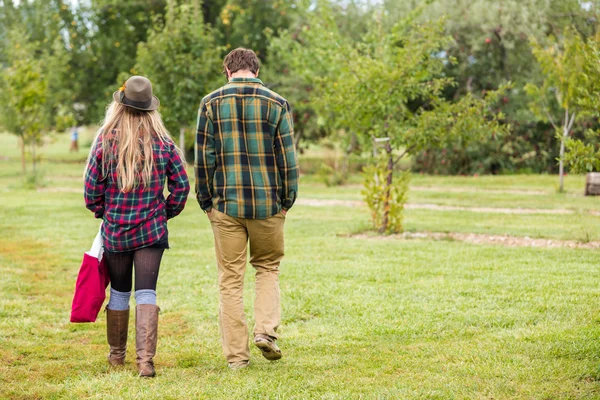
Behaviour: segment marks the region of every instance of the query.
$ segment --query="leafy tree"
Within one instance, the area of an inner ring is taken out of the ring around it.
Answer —
[[[488,103],[497,99],[498,93],[490,92],[487,101],[469,93],[454,104],[443,99],[444,90],[453,85],[453,80],[443,75],[444,65],[451,61],[440,52],[451,40],[444,35],[442,23],[416,24],[414,14],[387,30],[379,19],[375,19],[366,35],[357,44],[342,36],[330,11],[325,8],[314,14],[312,23],[297,37],[288,37],[287,44],[295,60],[309,60],[327,74],[320,76],[310,74],[315,83],[316,94],[313,98],[316,110],[338,128],[355,134],[364,147],[378,143],[383,144],[386,159],[384,192],[381,218],[373,219],[382,222],[376,227],[382,232],[393,232],[401,229],[401,218],[389,214],[393,204],[405,198],[400,189],[394,197],[393,176],[397,163],[405,156],[427,147],[439,147],[455,141],[469,142],[502,130],[495,115],[488,111]],[[295,75],[302,76],[302,71],[298,70]],[[378,194],[371,198],[382,198]],[[402,207],[394,207],[401,212]]]
[[[145,75],[152,81],[155,94],[161,101],[161,114],[170,132],[180,131],[180,143],[184,147],[183,139],[185,128],[193,126],[197,113],[197,106],[203,96],[217,87],[219,79],[223,79],[222,72],[221,48],[216,45],[213,31],[202,23],[202,14],[199,0],[169,0],[164,23],[159,20],[155,21],[153,29],[149,32],[147,42],[139,44],[136,67],[132,72]],[[122,74],[121,79],[125,80],[129,74]],[[193,141],[187,143],[192,146]]]
[[[491,138],[466,145],[454,144],[439,151],[429,148],[418,154],[415,167],[423,171],[438,173],[493,173],[526,170],[538,172],[553,172],[556,168],[559,145],[550,122],[538,120],[527,106],[531,100],[523,88],[528,82],[542,82],[542,72],[532,52],[528,38],[535,38],[542,46],[546,46],[553,36],[562,36],[566,27],[575,25],[578,33],[585,37],[595,34],[598,17],[598,2],[581,2],[577,0],[507,0],[499,3],[486,0],[437,0],[425,8],[419,19],[423,21],[435,21],[444,16],[446,33],[454,38],[444,50],[448,56],[456,59],[456,63],[447,63],[444,72],[455,80],[456,85],[445,91],[445,98],[455,100],[469,93],[483,95],[486,91],[495,89],[509,81],[513,82],[513,88],[505,94],[496,106],[505,114],[505,121],[511,125],[511,132],[501,138]],[[387,17],[384,22],[391,25],[411,12],[422,1],[409,1],[399,2],[391,0],[383,2]]]
[[[335,77],[336,72],[331,50],[327,48],[329,41],[319,41],[317,37],[334,38],[342,38],[343,36],[338,29],[338,25],[333,20],[333,9],[327,8],[323,10],[331,12],[330,18],[322,18],[324,25],[320,25],[319,19],[315,14],[322,10],[311,10],[306,3],[303,9],[298,9],[298,17],[293,26],[281,32],[281,36],[276,36],[272,30],[267,30],[269,42],[267,66],[262,74],[271,87],[283,94],[292,106],[294,121],[294,132],[296,147],[301,151],[301,141],[314,142],[332,134],[332,124],[323,117],[315,107],[320,93],[317,89],[318,85],[324,80]],[[307,48],[309,42],[312,47],[309,55]],[[338,136],[337,140],[345,140]]]
[[[59,54],[65,52],[60,47],[60,43],[56,43],[55,54],[40,50],[40,45],[30,41],[23,28],[14,28],[8,32],[7,61],[8,65],[1,71],[0,78],[0,124],[5,130],[18,136],[20,140],[21,148],[22,171],[26,173],[25,158],[27,145],[30,150],[34,175],[35,175],[37,159],[36,148],[46,134],[55,129],[62,129],[72,121],[69,113],[64,111],[58,101],[60,94],[55,91],[55,87],[51,79],[56,76],[56,71],[63,67]],[[36,53],[41,53],[41,57],[36,57]]]
[[[580,76],[583,83],[576,88],[576,103],[583,116],[588,116],[597,120],[600,114],[600,32],[583,43],[579,50],[583,60],[583,64]],[[564,158],[566,163],[574,173],[581,173],[595,171],[600,171],[600,129],[594,129],[588,128],[584,135],[584,139],[569,138],[566,142],[567,152]]]
[[[222,43],[229,49],[240,47],[252,48],[263,59],[266,55],[268,44],[266,30],[268,28],[274,32],[290,25],[292,15],[298,7],[299,0],[228,0],[221,11],[220,17],[215,26],[223,35]]]
[[[559,165],[559,191],[564,191],[564,165],[565,143],[573,127],[577,117],[583,117],[581,104],[578,100],[578,93],[586,82],[585,76],[582,72],[585,64],[585,58],[583,54],[584,42],[580,35],[568,28],[565,33],[562,43],[556,42],[546,48],[534,41],[532,44],[533,52],[544,74],[544,79],[542,85],[527,84],[525,89],[532,99],[530,107],[536,116],[541,120],[550,122],[560,140]]]
[[[69,77],[75,111],[80,124],[96,123],[102,119],[106,105],[117,85],[119,74],[123,72],[131,73],[136,61],[138,43],[146,41],[148,32],[156,21],[160,21],[165,11],[166,0],[130,1],[104,0],[81,1],[62,9],[61,17],[65,22],[63,32],[67,32],[70,61],[68,65]]]

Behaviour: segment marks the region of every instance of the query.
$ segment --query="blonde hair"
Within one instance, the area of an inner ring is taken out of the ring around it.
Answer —
[[[158,111],[139,111],[113,101],[108,107],[105,118],[95,137],[88,160],[88,166],[99,139],[102,138],[101,144],[102,148],[102,176],[107,177],[114,163],[117,174],[117,183],[121,192],[126,193],[138,188],[141,184],[146,189],[150,183],[154,167],[153,146],[156,137],[161,143],[170,143],[183,161],[183,154],[170,137]]]

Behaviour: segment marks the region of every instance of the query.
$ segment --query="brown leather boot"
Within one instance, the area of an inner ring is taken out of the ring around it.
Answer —
[[[136,305],[136,346],[137,358],[136,360],[140,377],[155,377],[155,372],[153,358],[156,352],[157,340],[157,334],[159,307],[155,305],[146,304]]]
[[[129,309],[125,310],[111,310],[106,307],[107,323],[107,338],[110,349],[108,356],[108,361],[111,366],[120,366],[124,365],[125,361],[127,342],[129,315]]]

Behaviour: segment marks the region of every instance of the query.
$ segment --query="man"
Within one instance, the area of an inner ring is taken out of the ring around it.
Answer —
[[[71,135],[71,143],[70,147],[69,152],[74,152],[72,151],[78,152],[79,149],[78,144],[78,127],[76,126],[74,126]]]
[[[279,266],[284,254],[284,238],[283,233],[285,216],[296,200],[298,188],[298,163],[293,141],[293,123],[289,104],[284,98],[266,88],[258,78],[260,63],[253,50],[238,48],[229,53],[222,64],[229,83],[202,99],[199,112],[195,151],[196,196],[201,208],[207,213],[214,233],[220,295],[219,318],[223,351],[230,368],[237,369],[248,366],[250,358],[248,331],[243,304],[243,290],[248,241],[250,248],[250,262],[256,271],[254,343],[268,360],[280,360],[282,353],[276,343],[280,316]]]

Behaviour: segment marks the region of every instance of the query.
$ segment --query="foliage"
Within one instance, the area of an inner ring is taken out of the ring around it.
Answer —
[[[543,47],[536,42],[532,43],[533,52],[539,64],[544,75],[544,79],[542,85],[526,84],[525,89],[532,99],[530,107],[536,117],[541,120],[550,122],[554,128],[560,141],[559,166],[560,182],[559,191],[563,191],[563,179],[565,143],[572,131],[575,122],[585,116],[598,116],[597,111],[583,105],[579,98],[581,92],[587,91],[586,85],[593,81],[585,73],[587,59],[584,54],[586,42],[580,35],[571,29],[567,29],[560,43],[555,41],[547,47]]]
[[[215,26],[223,35],[223,44],[229,50],[239,47],[252,48],[260,58],[266,58],[269,44],[267,39],[269,32],[275,32],[290,25],[295,10],[303,0],[228,0],[221,11],[220,17]]]
[[[387,32],[375,21],[367,35],[356,45],[349,43],[335,33],[329,26],[333,22],[327,19],[322,28],[311,29],[311,34],[302,37],[304,50],[314,55],[315,46],[327,54],[319,62],[332,64],[331,72],[324,77],[315,77],[319,84],[315,100],[324,115],[329,116],[336,125],[356,133],[363,144],[370,145],[372,137],[390,137],[394,148],[406,147],[410,153],[431,145],[438,146],[458,140],[476,140],[480,136],[501,130],[497,122],[503,115],[494,116],[487,111],[488,104],[495,101],[500,94],[489,92],[487,102],[469,94],[453,104],[442,99],[442,91],[453,84],[452,80],[443,76],[444,64],[451,61],[443,58],[438,52],[450,40],[442,34],[441,23],[424,25],[414,24],[407,20]],[[315,34],[315,29],[323,29]]]
[[[305,77],[310,82],[314,83],[315,93],[311,98],[315,110],[333,126],[356,137],[362,148],[369,148],[374,140],[388,140],[388,166],[387,185],[391,187],[394,165],[404,156],[426,148],[439,147],[458,141],[467,142],[496,133],[502,133],[504,129],[499,122],[503,115],[489,112],[489,105],[496,101],[501,92],[489,92],[487,99],[478,98],[469,93],[456,102],[448,102],[442,97],[445,90],[453,85],[453,80],[443,74],[445,65],[454,61],[444,56],[442,50],[451,40],[443,34],[443,21],[425,24],[414,22],[419,10],[387,30],[379,17],[373,20],[367,32],[359,42],[352,42],[341,34],[330,9],[324,7],[311,17],[310,23],[304,27],[301,34],[289,34],[278,41],[280,55],[286,49],[295,67],[295,76]],[[380,230],[387,231],[387,213],[390,208],[387,203],[382,209],[385,214],[381,216],[382,225]],[[312,67],[303,73],[301,69],[306,60],[311,60]],[[403,149],[401,155],[394,160],[393,149]],[[316,75],[313,70],[320,70],[322,74]],[[394,201],[389,196],[385,202]]]
[[[32,151],[31,158],[33,162],[34,174],[37,160],[35,152],[36,147],[41,141],[43,137],[54,125],[52,117],[52,110],[48,107],[50,95],[48,91],[48,78],[43,74],[45,70],[41,59],[35,59],[35,46],[28,42],[26,33],[21,29],[15,28],[8,32],[7,38],[10,46],[7,50],[8,66],[2,70],[0,77],[1,98],[0,103],[0,125],[5,130],[18,136],[21,141],[21,153],[23,174],[25,170],[25,149],[28,145]]]
[[[400,143],[407,135],[388,132],[384,122],[365,131],[369,118],[358,105],[369,99],[377,118],[400,106],[409,112],[397,112],[387,123],[403,133],[417,125],[416,118],[434,106],[424,93],[408,96],[384,78],[407,78],[395,67],[410,75],[410,60],[394,56],[390,49],[415,49],[423,44],[433,51],[433,60],[426,59],[424,69],[436,80],[447,79],[435,95],[453,105],[468,95],[478,99],[512,81],[513,86],[494,102],[488,101],[487,112],[505,116],[500,122],[511,126],[502,136],[486,135],[467,141],[460,140],[411,149],[416,161],[413,170],[446,173],[496,173],[522,171],[555,172],[561,137],[556,137],[551,122],[529,106],[532,99],[523,88],[528,82],[539,88],[544,87],[544,75],[531,47],[563,49],[568,27],[586,42],[598,32],[599,6],[598,1],[562,0],[504,0],[498,4],[487,0],[381,1],[347,0],[310,1],[255,0],[171,1],[175,8],[184,7],[193,10],[186,20],[198,21],[196,32],[182,27],[180,34],[189,33],[206,47],[205,52],[189,49],[195,45],[165,32],[168,0],[128,1],[102,0],[81,1],[56,0],[0,1],[0,65],[8,67],[9,31],[19,27],[27,31],[27,41],[33,45],[35,57],[63,67],[48,71],[52,106],[62,116],[63,124],[95,124],[100,120],[112,93],[129,76],[142,71],[141,66],[152,72],[151,61],[169,68],[170,74],[155,72],[154,86],[165,80],[160,96],[164,105],[175,104],[170,99],[192,87],[197,91],[189,103],[181,101],[181,107],[195,111],[198,100],[220,82],[206,83],[208,72],[231,47],[244,46],[256,49],[262,61],[261,80],[289,100],[293,111],[298,149],[303,152],[307,143],[329,138],[349,155],[367,154],[373,136],[391,135],[395,148],[407,148]],[[581,113],[571,131],[574,139],[583,139],[584,130],[600,128],[593,116]],[[356,88],[362,97],[344,97],[337,110],[322,106],[335,96],[331,87],[337,81],[345,92]],[[556,101],[548,97],[554,93],[543,92],[556,124],[564,114]],[[164,107],[171,130],[188,124],[189,116],[176,117]],[[584,83],[587,93],[577,95],[593,102],[596,91],[593,80]],[[377,88],[382,85],[381,94],[393,89],[394,100],[371,95],[366,87]],[[155,49],[173,60],[152,60],[148,52]],[[160,36],[173,38],[173,48],[169,49],[166,41],[156,44]],[[397,39],[416,40],[415,44],[394,42],[393,31]],[[183,81],[182,88],[173,88],[174,80]],[[362,86],[355,83],[364,79],[373,79]],[[137,51],[145,48],[147,53],[138,58]],[[186,78],[203,82],[193,86]],[[409,61],[407,69],[396,61]],[[351,121],[356,112],[361,121]],[[340,74],[351,79],[342,81]]]
[[[371,213],[372,227],[381,233],[390,234],[398,233],[403,231],[403,216],[404,206],[407,200],[410,178],[410,171],[403,171],[393,183],[388,184],[387,179],[387,159],[382,157],[373,165],[367,166],[364,171],[364,188],[361,192],[366,203]],[[388,223],[384,226],[382,218],[387,214],[388,216]]]
[[[598,6],[596,2],[587,2],[584,7],[579,0],[508,0],[498,4],[485,0],[458,0],[454,1],[438,1],[424,10],[421,19],[427,21],[435,20],[443,15],[445,19],[445,32],[454,39],[445,50],[449,57],[455,57],[456,63],[446,64],[445,73],[454,78],[456,85],[445,92],[446,99],[457,100],[467,93],[482,95],[489,90],[497,88],[509,81],[513,82],[513,88],[505,93],[495,106],[504,113],[506,121],[512,128],[501,138],[490,137],[466,144],[453,144],[444,148],[445,154],[439,154],[436,149],[428,149],[418,155],[414,169],[420,171],[446,173],[494,173],[528,171],[537,172],[554,172],[558,169],[555,160],[559,154],[558,142],[550,123],[535,118],[528,106],[531,100],[523,88],[528,82],[538,83],[542,80],[540,68],[531,50],[531,45],[527,38],[533,38],[545,47],[551,41],[552,36],[561,38],[566,27],[573,26],[584,38],[593,35],[598,17]],[[383,3],[391,24],[408,14],[417,2],[396,2],[391,0]]]
[[[138,49],[136,67],[132,72],[146,76],[152,81],[154,92],[161,102],[160,110],[167,127],[173,134],[181,128],[193,127],[197,113],[197,107],[202,97],[217,87],[219,79],[223,79],[221,72],[221,48],[216,45],[211,29],[203,24],[199,0],[191,0],[181,1],[169,0],[164,25],[157,21],[148,35],[147,42],[139,44]],[[129,75],[123,73],[120,80],[125,81]],[[193,141],[187,141],[186,146],[193,146]]]
[[[327,42],[317,39],[333,32],[328,32],[338,27],[332,23],[320,24],[313,11],[308,11],[308,7],[305,5],[297,10],[298,16],[296,23],[279,33],[269,28],[266,32],[269,42],[267,62],[268,66],[263,73],[264,78],[270,87],[282,94],[291,103],[294,120],[294,132],[297,149],[302,152],[302,144],[314,143],[332,135],[334,131],[332,124],[318,112],[316,104],[319,93],[317,89],[321,79],[333,78],[335,74],[335,66],[327,48]],[[304,45],[306,35],[313,52],[309,55]]]
[[[569,151],[565,154],[565,161],[573,173],[581,174],[582,173],[596,171],[600,171],[600,148],[593,143],[585,143],[581,140],[569,139],[567,142],[567,147]],[[598,134],[592,131],[588,133],[591,136],[597,136]]]
[[[580,109],[582,114],[596,119],[600,116],[599,112],[600,106],[600,34],[596,34],[594,37],[590,37],[586,42],[582,44],[580,51],[583,58],[581,73],[582,83],[575,88],[577,97],[576,99],[577,105]],[[568,150],[564,157],[565,161],[574,173],[581,173],[595,171],[600,171],[600,128],[586,130],[583,140],[579,138],[569,138],[566,142],[566,146]]]
[[[138,43],[145,42],[149,31],[162,21],[167,0],[131,1],[93,0],[89,5],[85,2],[78,2],[77,8],[72,11],[72,21],[69,28],[72,38],[75,34],[72,50],[74,57],[71,67],[73,72],[72,79],[76,83],[75,100],[80,107],[79,116],[81,123],[96,123],[102,119],[106,106],[112,99],[111,94],[123,83],[118,77],[122,74],[133,75],[137,56]],[[94,79],[87,79],[90,75]]]

